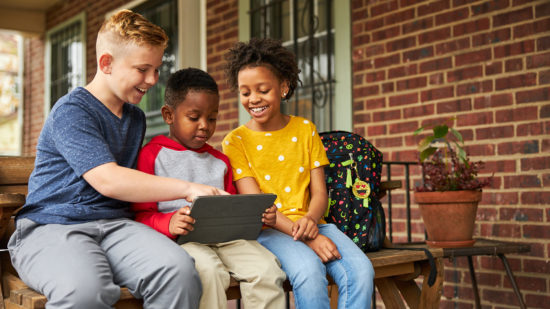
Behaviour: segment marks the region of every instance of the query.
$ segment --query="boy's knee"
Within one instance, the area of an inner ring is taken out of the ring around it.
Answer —
[[[107,283],[91,278],[84,280],[80,279],[73,282],[64,282],[62,286],[58,286],[47,295],[48,301],[48,307],[57,308],[111,308],[120,299],[120,287],[111,282]]]

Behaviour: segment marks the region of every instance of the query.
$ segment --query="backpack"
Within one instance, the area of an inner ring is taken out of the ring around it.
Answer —
[[[377,196],[379,192],[383,158],[382,153],[369,142],[357,134],[341,131],[319,133],[330,163],[324,168],[329,199],[329,206],[325,215],[326,223],[333,223],[345,234],[364,252],[378,251],[382,246],[385,238],[385,213]]]

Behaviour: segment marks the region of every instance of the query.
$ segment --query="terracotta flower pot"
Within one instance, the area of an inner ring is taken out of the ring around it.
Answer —
[[[428,237],[426,242],[429,246],[443,248],[465,247],[472,246],[476,240],[472,239],[478,203],[481,199],[481,191],[447,191],[445,192],[415,192],[414,197],[415,201],[419,206]]]

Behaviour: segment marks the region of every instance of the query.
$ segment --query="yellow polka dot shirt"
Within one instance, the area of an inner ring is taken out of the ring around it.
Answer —
[[[310,182],[310,171],[315,168],[324,166],[329,163],[321,140],[314,124],[307,119],[297,116],[291,116],[290,121],[283,129],[275,131],[254,131],[249,129],[244,125],[237,128],[228,134],[222,142],[223,151],[229,157],[235,181],[247,177],[253,177],[259,185],[262,192],[267,193],[273,193],[277,195],[275,203],[279,210],[293,221],[298,219],[307,214],[310,198],[309,186]]]

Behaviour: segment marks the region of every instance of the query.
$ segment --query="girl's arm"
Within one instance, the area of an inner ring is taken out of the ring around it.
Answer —
[[[326,189],[324,170],[324,167],[318,167],[310,171],[310,183],[309,187],[310,191],[310,203],[308,209],[308,213],[294,223],[294,236],[300,239],[313,239],[317,237],[318,231],[317,225],[324,214],[328,205],[328,197]]]

